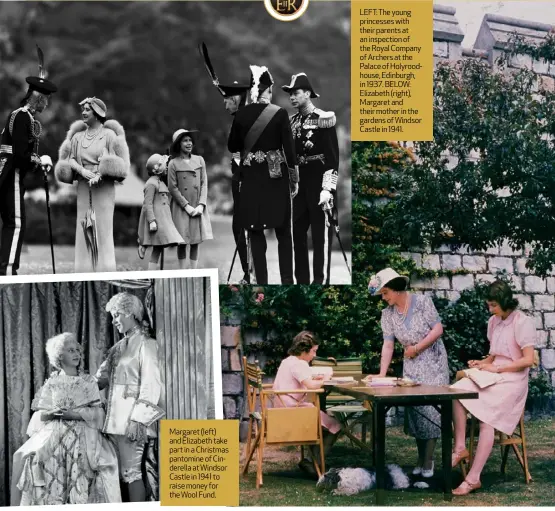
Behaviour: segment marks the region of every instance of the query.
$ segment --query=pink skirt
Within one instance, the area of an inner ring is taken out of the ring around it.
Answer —
[[[528,392],[528,377],[529,369],[517,372],[502,372],[503,380],[489,387],[481,389],[472,381],[468,378],[463,378],[451,386],[453,388],[478,392],[480,398],[459,401],[477,419],[493,427],[504,434],[512,435],[521,418],[525,405]],[[513,361],[508,358],[496,356],[494,365],[505,365]]]

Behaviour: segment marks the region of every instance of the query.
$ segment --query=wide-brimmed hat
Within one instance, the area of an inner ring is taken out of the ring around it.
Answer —
[[[102,118],[106,118],[107,114],[107,108],[105,103],[101,100],[95,97],[87,97],[79,103],[80,107],[88,103],[93,111]]]
[[[317,98],[320,96],[314,90],[309,81],[306,73],[297,73],[299,74],[292,75],[290,84],[281,87],[284,91],[290,94],[293,91],[298,89],[309,90],[311,93],[310,98]]]
[[[273,85],[274,81],[272,76],[266,66],[262,66],[250,65],[251,75],[251,80],[250,97],[252,102],[255,103],[258,101],[258,97],[260,92],[260,86],[262,86],[266,89]]]
[[[388,283],[397,278],[403,278],[408,285],[409,278],[401,275],[391,268],[386,268],[375,275],[371,278],[368,286],[368,290],[372,295],[376,295],[380,293],[384,287],[386,287]]]
[[[146,168],[149,174],[158,175],[164,173],[167,162],[170,157],[166,155],[162,155],[155,153],[149,157],[146,163]]]
[[[42,51],[37,44],[38,65],[39,69],[39,76],[30,76],[26,78],[26,81],[29,85],[29,89],[33,90],[45,95],[50,95],[58,90],[56,85],[52,82],[46,79],[46,75],[47,73],[44,64],[44,57]]]
[[[177,146],[185,135],[190,135],[194,133],[198,133],[198,130],[177,129],[172,136],[172,143],[170,147],[170,151],[173,153],[174,152],[180,152],[177,150]]]

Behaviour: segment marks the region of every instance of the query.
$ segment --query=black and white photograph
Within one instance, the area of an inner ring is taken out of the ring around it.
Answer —
[[[0,285],[0,334],[2,338],[0,356],[0,506],[52,505],[159,501],[158,435],[160,419],[222,419],[222,409],[217,298],[217,272],[213,270],[192,272],[194,276],[174,276],[176,272],[144,272],[97,274],[103,280],[72,280],[73,276],[43,278],[23,283]]]
[[[218,268],[221,284],[351,284],[350,36],[350,4],[332,1],[316,5],[293,24],[272,19],[262,2],[53,2],[17,1],[0,3],[0,113],[2,128],[0,155],[0,184],[2,232],[0,243],[0,275],[16,275],[170,269]]]

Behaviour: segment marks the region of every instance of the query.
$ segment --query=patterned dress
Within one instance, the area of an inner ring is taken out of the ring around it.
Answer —
[[[404,348],[415,345],[425,338],[434,326],[441,322],[438,313],[430,297],[423,295],[410,295],[410,305],[405,318],[396,311],[394,307],[388,307],[382,311],[381,325],[384,338],[384,342],[392,342],[396,339],[402,344]],[[409,378],[418,383],[430,385],[449,385],[449,376],[447,354],[442,340],[439,338],[428,348],[412,359],[405,358],[403,364],[403,376]],[[406,409],[405,420],[405,432],[418,439],[431,439],[440,437],[440,413],[431,406],[414,406]]]
[[[31,407],[36,411],[29,424],[27,432],[30,438],[14,455],[13,480],[16,486],[11,505],[52,505],[121,502],[116,451],[111,443],[100,431],[105,417],[96,380],[90,375],[70,376],[61,371],[47,380],[34,399]],[[42,412],[63,409],[78,412],[84,420],[42,420]]]

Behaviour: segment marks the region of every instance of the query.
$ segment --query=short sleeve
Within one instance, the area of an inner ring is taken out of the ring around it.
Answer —
[[[291,372],[293,378],[301,384],[304,380],[311,379],[312,375],[310,368],[307,362],[298,360],[300,361],[293,366],[292,365]]]
[[[530,317],[522,313],[521,313],[519,318],[514,318],[517,320],[515,326],[515,339],[518,345],[521,349],[527,347],[536,345],[536,330],[534,320]]]
[[[395,337],[393,328],[393,324],[391,319],[391,315],[389,309],[385,308],[387,309],[382,310],[381,319],[381,325],[383,337],[384,341],[394,341]]]
[[[424,295],[422,298],[422,304],[423,316],[426,323],[431,329],[440,322],[440,318],[436,308],[430,296]]]
[[[494,324],[496,317],[497,316],[491,316],[488,321],[487,330],[487,338],[491,345],[492,341],[492,337],[494,328]]]

